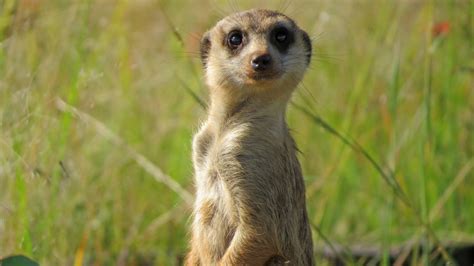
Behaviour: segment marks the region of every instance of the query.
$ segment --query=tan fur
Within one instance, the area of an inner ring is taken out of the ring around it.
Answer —
[[[279,13],[265,10],[250,10],[224,18],[204,36],[201,50],[211,101],[208,118],[194,138],[193,155],[197,191],[192,229],[191,249],[186,260],[187,265],[313,265],[311,233],[305,205],[305,190],[300,165],[297,159],[295,143],[290,135],[285,119],[286,107],[293,91],[302,78],[309,62],[311,50],[308,36],[289,18]],[[265,72],[266,76],[261,79],[251,65],[252,58],[265,53],[270,54],[273,60],[271,67]],[[275,27],[286,27],[294,38],[286,51],[274,43]],[[229,48],[227,42],[229,33],[236,29],[244,33],[245,41],[240,50],[234,51]]]

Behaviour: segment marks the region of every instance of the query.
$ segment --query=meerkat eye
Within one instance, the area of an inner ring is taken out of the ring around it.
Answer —
[[[228,41],[228,46],[233,49],[235,49],[239,47],[242,44],[243,40],[243,36],[242,32],[238,31],[231,31],[233,32],[229,33],[227,43]]]
[[[274,34],[275,39],[278,43],[283,44],[287,42],[289,38],[288,34],[288,30],[285,28],[280,28],[275,31],[275,36]]]

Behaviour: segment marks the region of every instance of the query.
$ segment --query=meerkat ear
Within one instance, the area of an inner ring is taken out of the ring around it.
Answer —
[[[200,43],[200,53],[201,61],[204,67],[206,68],[209,51],[211,47],[210,34],[209,32],[205,32],[203,36]]]
[[[307,63],[309,64],[311,60],[312,52],[312,45],[311,40],[309,36],[306,32],[302,30],[302,35],[304,44],[306,49]]]

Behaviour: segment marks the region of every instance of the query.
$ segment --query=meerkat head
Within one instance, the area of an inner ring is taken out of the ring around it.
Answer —
[[[296,86],[300,82],[307,67],[310,62],[312,49],[311,42],[308,34],[298,27],[293,20],[278,12],[266,10],[250,10],[231,15],[218,22],[214,28],[204,34],[201,43],[201,57],[206,73],[206,82],[211,89],[219,88],[232,93],[257,95],[263,93],[267,95],[290,95]]]

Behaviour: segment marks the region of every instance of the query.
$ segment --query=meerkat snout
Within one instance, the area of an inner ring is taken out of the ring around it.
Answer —
[[[283,73],[281,64],[274,64],[274,60],[272,56],[268,51],[264,50],[264,52],[260,51],[253,53],[249,56],[250,60],[245,67],[247,69],[246,72],[247,77],[253,81],[265,80],[269,80],[279,78]]]
[[[258,72],[261,72],[267,70],[272,64],[272,58],[270,54],[266,53],[265,54],[259,55],[254,56],[252,60],[251,61],[251,65],[254,70]]]

